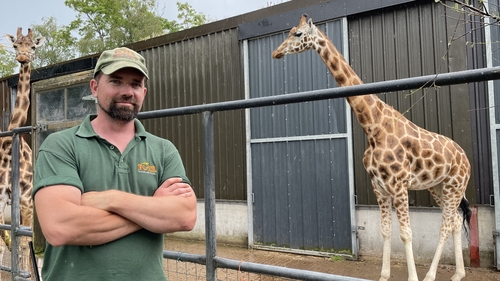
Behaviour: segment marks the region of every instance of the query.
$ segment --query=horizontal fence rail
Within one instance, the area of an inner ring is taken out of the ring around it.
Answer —
[[[353,96],[405,90],[419,89],[429,87],[469,83],[500,79],[500,67],[478,69],[431,75],[372,83],[353,86],[303,92],[243,100],[231,101],[143,112],[139,113],[138,118],[145,119],[203,113],[204,149],[204,173],[206,218],[206,255],[197,255],[179,252],[163,251],[164,258],[206,265],[207,280],[217,280],[216,273],[216,268],[225,268],[272,275],[304,280],[328,280],[351,281],[365,281],[366,279],[353,278],[303,270],[226,259],[216,256],[215,209],[215,182],[213,126],[212,113],[214,112],[303,102]],[[38,129],[31,127],[19,127],[10,132],[0,132],[0,137],[11,136],[21,133],[28,133]],[[15,233],[24,235],[28,233],[19,229],[18,221]],[[19,200],[19,194],[13,194],[12,200]],[[12,217],[20,211],[12,209]],[[0,229],[6,229],[2,225]],[[18,272],[15,267],[14,272]]]
[[[275,276],[303,280],[311,280],[348,281],[369,281],[366,279],[362,279],[329,274],[306,270],[302,270],[278,266],[267,265],[263,264],[239,261],[217,257],[216,256],[214,260],[218,268],[225,268],[244,272],[265,274]],[[171,251],[163,250],[163,257],[165,258],[185,262],[189,262],[204,265],[206,265],[206,255],[190,254],[182,252]]]
[[[302,92],[242,100],[230,101],[158,110],[139,113],[138,118],[143,119],[162,117],[195,114],[207,111],[211,112],[260,107],[302,102],[336,98],[343,98],[351,96],[373,94],[396,91],[417,89],[436,86],[452,85],[500,79],[500,67],[492,67],[439,74],[370,83],[352,86]]]

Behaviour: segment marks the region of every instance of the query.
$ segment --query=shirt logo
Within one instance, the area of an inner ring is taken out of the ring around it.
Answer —
[[[137,171],[140,173],[144,173],[154,175],[158,174],[157,173],[156,167],[153,165],[151,165],[147,162],[142,162],[137,165]]]

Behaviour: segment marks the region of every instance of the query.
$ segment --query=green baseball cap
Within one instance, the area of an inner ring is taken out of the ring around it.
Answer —
[[[145,65],[145,59],[141,55],[134,51],[125,47],[121,47],[110,50],[103,51],[100,56],[94,69],[94,76],[100,71],[107,75],[111,74],[120,69],[129,67],[134,68],[140,71],[144,74],[147,79],[149,79],[148,75],[148,71]]]

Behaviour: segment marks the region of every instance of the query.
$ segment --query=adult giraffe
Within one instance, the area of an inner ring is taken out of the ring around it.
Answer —
[[[437,268],[446,240],[453,233],[456,267],[452,280],[459,281],[465,276],[461,238],[462,218],[458,212],[459,205],[464,212],[464,221],[469,222],[471,213],[464,195],[471,171],[469,162],[465,152],[458,144],[449,138],[419,127],[407,119],[399,112],[379,99],[376,95],[371,94],[346,98],[368,139],[368,146],[364,154],[363,163],[370,176],[374,192],[378,202],[381,214],[382,235],[384,240],[383,259],[380,281],[386,281],[390,278],[391,226],[392,205],[394,205],[400,226],[400,235],[405,247],[408,269],[409,281],[418,281],[412,249],[412,233],[409,219],[408,190],[428,190],[442,210],[442,222],[439,241],[432,263],[424,281],[435,280]],[[314,25],[305,13],[301,18],[298,26],[292,28],[284,42],[272,52],[272,57],[278,59],[290,54],[296,54],[311,49],[316,50],[339,85],[344,86],[358,85],[363,83],[325,34]]]
[[[28,112],[30,104],[30,87],[31,63],[34,59],[35,49],[43,45],[45,38],[41,37],[33,38],[33,32],[29,28],[26,37],[22,33],[22,28],[18,27],[16,37],[6,33],[7,39],[11,42],[15,51],[16,59],[20,64],[19,77],[17,88],[17,95],[15,101],[15,105],[10,123],[8,127],[9,131],[22,126],[26,124]],[[20,141],[19,177],[21,225],[31,227],[33,216],[33,203],[31,197],[31,193],[33,185],[32,154],[31,148],[25,140],[21,136]],[[12,138],[13,137],[2,137],[0,140],[0,217],[1,224],[5,222],[4,213],[6,205],[11,201],[12,188],[11,183]],[[28,270],[28,266],[27,245],[23,244],[20,259],[24,270]],[[2,237],[5,243],[10,247],[10,238],[7,233],[3,233]],[[0,247],[0,263],[4,251],[4,247]]]

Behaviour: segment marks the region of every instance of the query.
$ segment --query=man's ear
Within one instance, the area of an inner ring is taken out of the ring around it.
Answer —
[[[91,79],[90,84],[90,89],[92,93],[92,94],[96,99],[97,97],[97,93],[98,81],[95,79]]]

